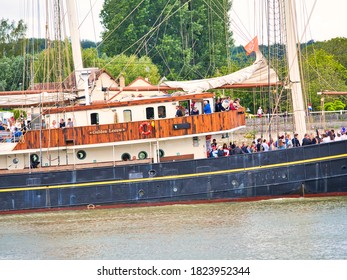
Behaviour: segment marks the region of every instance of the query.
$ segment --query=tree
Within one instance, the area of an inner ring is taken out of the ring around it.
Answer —
[[[327,41],[321,42],[317,42],[314,44],[314,48],[317,49],[321,49],[334,56],[335,59],[342,65],[347,69],[347,57],[346,53],[347,45],[347,38],[344,38],[338,37]]]
[[[137,0],[105,0],[101,16],[102,22],[106,30],[103,36],[102,50],[109,56],[121,54],[141,56],[146,55],[157,65],[161,73],[171,79],[189,79],[213,76],[220,67],[228,65],[231,40],[228,12],[231,6],[231,0],[217,0],[212,3],[201,0],[190,1],[186,0],[177,1],[158,0],[154,1],[148,0],[141,1]]]
[[[313,49],[313,46],[309,46],[307,51],[307,55],[304,59],[304,78],[305,84],[303,84],[304,87],[309,96],[309,99],[312,104],[313,108],[320,108],[320,101],[321,97],[317,93],[325,90],[340,91],[347,91],[347,72],[346,68],[337,61],[334,56],[328,53],[322,49]],[[338,99],[337,97],[326,97],[327,102]]]
[[[22,49],[20,44],[18,44],[19,41],[24,39],[26,30],[26,26],[23,20],[20,20],[17,24],[13,21],[11,22],[7,19],[1,19],[0,22],[0,58],[5,56],[9,57],[14,55],[18,55],[22,54]]]
[[[52,41],[47,43],[49,47],[44,50],[38,54],[34,58],[34,65],[35,79],[34,77],[36,83],[49,82],[61,82],[73,72],[72,52],[70,43],[66,40],[65,42],[57,41]]]
[[[28,83],[28,81],[26,77],[23,72],[25,60],[25,58],[21,56],[16,56],[18,57],[9,58],[5,57],[0,59],[0,90],[2,91],[6,91],[17,90],[22,89],[22,83]]]
[[[338,100],[334,100],[332,103],[331,101],[324,104],[324,110],[327,111],[333,111],[344,110],[346,106],[347,105],[342,102],[343,101]]]
[[[133,55],[129,57],[125,55],[120,55],[109,58],[105,56],[97,61],[97,64],[105,66],[101,68],[104,68],[112,75],[117,78],[121,75],[124,75],[126,84],[128,84],[140,76],[146,78],[153,84],[157,84],[160,78],[159,72],[157,66],[153,64],[150,58],[146,56],[139,58]]]
[[[82,49],[95,48],[97,44],[95,42],[88,40],[83,40],[82,39],[81,44]]]

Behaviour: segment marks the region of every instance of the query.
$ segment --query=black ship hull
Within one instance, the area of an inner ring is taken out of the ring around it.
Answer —
[[[30,172],[24,169],[22,173],[8,174],[0,174],[0,213],[9,213],[31,211],[40,211],[62,209],[117,207],[172,204],[177,203],[190,203],[255,200],[285,197],[347,195],[347,141],[338,141],[329,143],[274,151],[215,158],[148,164],[129,165],[44,172]]]

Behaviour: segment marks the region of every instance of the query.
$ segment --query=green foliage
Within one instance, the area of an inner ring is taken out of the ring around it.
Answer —
[[[23,71],[25,60],[23,57],[19,56],[12,58],[3,57],[5,58],[0,59],[0,89],[1,91],[5,91],[18,90],[22,88],[22,82],[26,83],[27,82],[23,73]]]
[[[335,101],[325,103],[324,106],[324,110],[327,111],[333,111],[344,110],[346,106],[347,105],[342,102],[343,101],[337,100],[333,100]]]
[[[111,58],[105,57],[97,60],[97,64],[104,65],[104,68],[112,75],[117,78],[122,74],[125,78],[126,85],[134,80],[139,77],[148,78],[152,84],[157,84],[160,78],[159,72],[157,66],[153,64],[150,58],[146,56],[139,58],[133,55],[129,57],[125,55],[119,55]]]
[[[313,108],[320,109],[321,96],[316,93],[326,90],[339,91],[347,91],[347,72],[346,68],[337,61],[334,56],[328,53],[322,49],[314,50],[313,47],[315,46],[309,46],[307,50],[306,58],[304,61],[303,70],[304,68],[304,81],[303,85],[306,91],[309,95],[310,101],[312,104]],[[328,101],[333,101],[339,97],[327,97]]]
[[[22,54],[22,50],[21,45],[17,45],[19,41],[23,40],[27,28],[22,19],[17,24],[13,21],[11,22],[7,19],[1,19],[0,22],[0,58],[4,57],[8,57],[15,56]]]
[[[344,38],[338,37],[327,41],[321,42],[317,42],[314,44],[314,48],[317,49],[321,49],[330,54],[333,55],[334,59],[336,60],[347,69],[347,58],[346,54],[347,44],[347,38]]]
[[[250,131],[244,135],[244,138],[252,140],[255,139],[256,133],[256,131]]]
[[[50,82],[59,82],[63,81],[66,77],[72,73],[73,69],[72,55],[70,43],[66,41],[64,42],[58,41],[52,41],[48,43],[49,47],[35,56],[34,66],[35,72],[35,83]]]
[[[26,111],[22,110],[15,109],[14,111],[13,109],[13,115],[15,120],[20,119],[21,115],[25,118],[27,117],[27,115]]]
[[[94,48],[96,47],[96,43],[92,41],[88,40],[83,40],[82,39],[81,44],[82,49]]]
[[[137,9],[133,9],[141,2],[138,0],[106,0],[100,15],[106,31],[103,35],[103,39],[107,38],[101,47],[108,56],[123,54],[130,56],[135,55],[139,57],[146,55],[158,66],[161,74],[166,76],[170,79],[188,79],[205,77],[214,75],[217,69],[228,64],[229,48],[231,41],[231,35],[229,25],[228,11],[231,6],[230,0],[217,0],[212,3],[201,0],[189,1],[159,0],[153,1],[145,0]]]

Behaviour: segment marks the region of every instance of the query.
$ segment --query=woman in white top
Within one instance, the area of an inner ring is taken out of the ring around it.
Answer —
[[[51,129],[58,128],[59,126],[56,121],[57,120],[53,120],[51,125]]]
[[[331,142],[330,136],[328,136],[328,135],[324,133],[323,135],[322,133],[322,142],[325,143]]]

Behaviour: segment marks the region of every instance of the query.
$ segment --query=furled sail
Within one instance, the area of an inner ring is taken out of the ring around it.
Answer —
[[[256,51],[256,60],[252,65],[230,74],[224,76],[205,79],[196,80],[188,81],[165,81],[159,86],[167,86],[173,88],[182,88],[184,92],[191,93],[201,93],[211,89],[215,89],[227,85],[235,85],[250,84],[255,86],[258,84],[268,84],[275,85],[278,81],[278,77],[276,73],[273,69],[269,67],[266,60],[260,51]]]
[[[33,106],[41,104],[54,104],[63,101],[73,100],[75,97],[75,93],[59,93],[56,91],[39,92],[37,91],[19,91],[15,92],[0,92],[0,108],[9,108],[24,107]],[[59,99],[58,97],[59,94]]]

